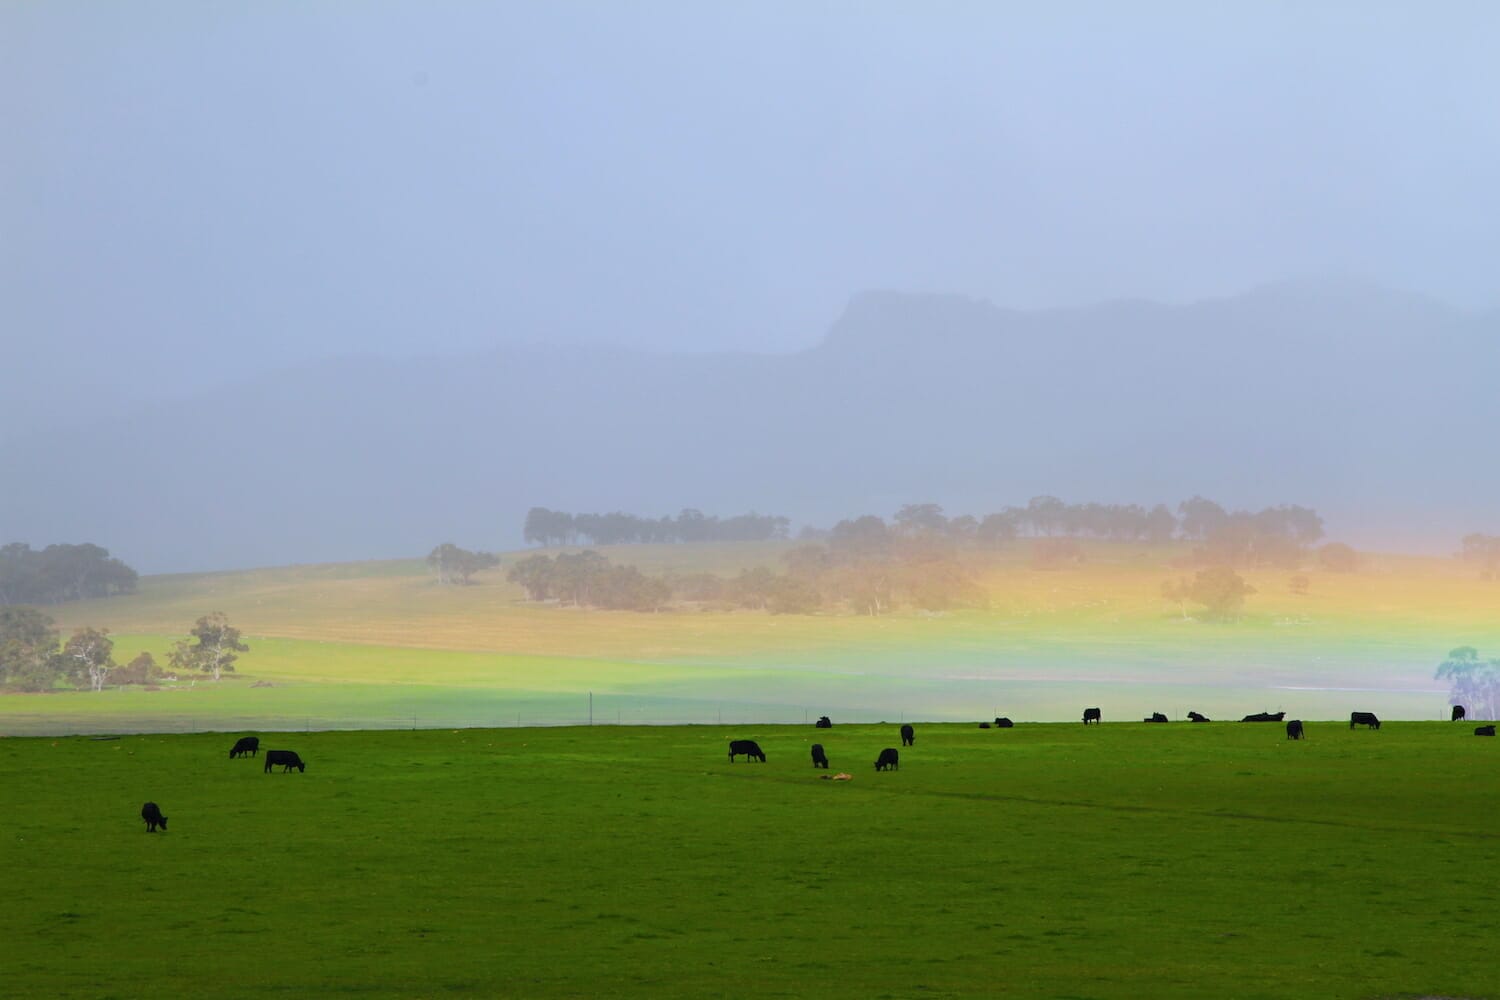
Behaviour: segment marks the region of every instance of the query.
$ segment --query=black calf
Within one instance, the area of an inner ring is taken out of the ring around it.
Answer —
[[[893,748],[885,748],[880,753],[875,765],[876,771],[883,771],[889,769],[899,770],[899,751]]]
[[[145,802],[140,813],[147,826],[147,833],[154,832],[159,827],[164,833],[167,829],[167,818],[161,812],[157,804],[153,802]]]
[[[903,746],[910,746],[914,745],[914,730],[911,725],[907,724],[901,726],[900,731],[901,741]]]
[[[811,755],[812,763],[815,768],[820,767],[826,769],[829,767],[829,762],[823,747],[820,743],[811,745]]]
[[[1304,730],[1302,720],[1290,720],[1286,725],[1287,738],[1291,740],[1301,740],[1304,736]]]

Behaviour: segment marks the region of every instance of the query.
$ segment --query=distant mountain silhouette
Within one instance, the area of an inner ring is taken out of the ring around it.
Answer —
[[[870,292],[855,297],[818,347],[792,355],[660,355],[621,349],[510,347],[477,357],[407,361],[345,357],[258,378],[189,401],[130,409],[106,423],[13,435],[1,445],[0,541],[94,541],[144,572],[421,554],[440,541],[492,548],[517,545],[527,507],[667,514],[687,505],[723,515],[753,509],[819,523],[923,500],[979,515],[1045,492],[1073,501],[1173,503],[1198,492],[1237,507],[1296,501],[1324,512],[1332,535],[1367,544],[1451,546],[1465,530],[1495,530],[1499,404],[1492,382],[1500,366],[1500,314],[1468,315],[1416,296],[1348,283],[1299,282],[1182,307],[1130,301],[1025,313],[958,296]]]

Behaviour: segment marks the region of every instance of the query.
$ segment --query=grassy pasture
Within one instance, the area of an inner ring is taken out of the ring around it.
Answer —
[[[1036,725],[1005,731],[921,724],[898,773],[874,773],[876,751],[899,743],[894,726],[589,728],[285,734],[263,742],[300,751],[308,773],[263,775],[260,760],[226,760],[233,734],[0,740],[0,791],[8,824],[0,852],[9,903],[0,913],[8,995],[163,996],[761,996],[1331,997],[1500,996],[1500,974],[1489,956],[1499,925],[1500,836],[1486,812],[1500,790],[1499,741],[1472,738],[1470,727],[1395,722],[1376,732],[1310,724],[1306,742],[1288,744],[1279,725]],[[736,737],[759,738],[769,762],[728,764],[724,744]],[[820,781],[807,762],[815,740],[854,781]],[[147,836],[136,814],[152,798],[170,818],[170,833]]]

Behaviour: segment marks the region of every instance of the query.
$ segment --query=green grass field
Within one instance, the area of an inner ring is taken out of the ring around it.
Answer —
[[[1432,675],[1449,648],[1472,644],[1486,657],[1500,654],[1500,585],[1452,559],[1367,555],[1359,573],[1308,571],[1308,593],[1292,594],[1284,570],[1246,573],[1257,591],[1237,624],[1193,622],[1160,597],[1160,583],[1188,572],[1172,564],[1182,548],[1095,544],[1084,566],[1056,572],[1032,569],[1024,544],[979,568],[992,607],[944,614],[794,615],[681,609],[650,615],[528,604],[501,569],[481,574],[470,588],[437,586],[419,560],[393,561],[145,578],[135,595],[49,608],[64,629],[89,624],[113,629],[121,661],[144,649],[161,658],[199,615],[224,610],[253,647],[223,684],[169,685],[164,690],[0,696],[0,734],[279,729],[569,724],[587,721],[592,691],[595,720],[660,724],[749,720],[792,723],[826,713],[851,722],[905,718],[972,720],[1003,714],[1027,720],[1073,720],[1085,705],[1100,705],[1111,721],[1196,710],[1217,719],[1282,708],[1308,719],[1345,717],[1356,708],[1403,720],[1447,717],[1447,691]],[[776,566],[787,545],[724,544],[692,546],[627,546],[605,550],[611,558],[656,572],[709,570],[729,575],[748,565]]]
[[[874,773],[876,751],[899,743],[893,726],[616,727],[267,735],[262,746],[298,749],[308,772],[264,775],[259,759],[227,760],[233,734],[0,740],[7,906],[0,910],[5,996],[402,996],[987,997],[1500,997],[1500,969],[1493,959],[1500,838],[1489,811],[1500,788],[1500,741],[1473,738],[1471,727],[1391,722],[1378,732],[1311,724],[1306,742],[1287,743],[1279,725],[1036,725],[1006,731],[922,724],[897,773]],[[807,746],[819,740],[852,782],[821,781],[809,766]],[[727,738],[758,738],[770,757],[766,765],[726,762]],[[136,815],[147,798],[163,806],[171,832],[148,836]]]

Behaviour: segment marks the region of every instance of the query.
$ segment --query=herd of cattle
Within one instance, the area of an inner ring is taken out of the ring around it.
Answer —
[[[1380,730],[1381,722],[1377,716],[1372,712],[1353,711],[1350,717],[1349,729],[1362,725],[1372,729]],[[1285,712],[1259,712],[1242,717],[1241,722],[1282,722],[1285,718]],[[1304,738],[1304,722],[1295,719],[1286,722],[1287,739],[1298,740]],[[1082,721],[1085,725],[1102,723],[1102,714],[1098,707],[1085,708]],[[1453,705],[1449,721],[1463,721],[1466,716],[1466,708],[1461,705]],[[1475,728],[1474,736],[1495,736],[1495,725],[1483,725]],[[1169,719],[1164,713],[1154,712],[1151,717],[1142,720],[1146,723],[1168,723]],[[1188,716],[1192,723],[1211,722],[1209,718],[1195,711],[1189,711]],[[981,723],[981,728],[988,728],[989,724]]]
[[[738,756],[764,763],[767,755],[755,740],[732,740],[729,744],[729,762],[733,764]],[[899,750],[888,747],[880,751],[874,766],[877,771],[899,770]],[[1350,715],[1350,730],[1360,725],[1378,730],[1382,724],[1375,713],[1356,711]],[[828,769],[830,765],[824,746],[819,742],[811,745],[811,760],[814,768]],[[1241,722],[1283,722],[1286,712],[1267,713],[1263,712],[1244,716]],[[1286,739],[1301,740],[1306,735],[1302,720],[1286,720]],[[1099,707],[1085,708],[1083,724],[1102,724],[1102,713]],[[914,728],[906,723],[900,727],[901,744],[905,747],[914,746]],[[992,722],[980,722],[980,728],[1013,728],[1014,722],[1006,717],[998,717]],[[1474,731],[1475,736],[1495,736],[1495,724],[1478,726]],[[1142,720],[1147,723],[1168,723],[1167,715],[1157,712]],[[1454,705],[1450,721],[1462,721],[1466,714],[1464,706]],[[832,728],[832,723],[828,716],[821,716],[814,725],[820,729]],[[1187,713],[1192,723],[1209,722],[1207,717],[1194,711]]]
[[[734,763],[737,756],[744,756],[747,761],[756,760],[762,763],[766,762],[766,755],[755,740],[732,740],[729,744],[729,762]],[[899,770],[900,752],[895,748],[888,747],[881,750],[874,764],[876,771]],[[811,760],[814,768],[828,769],[830,764],[824,747],[820,742],[811,745]],[[914,727],[904,723],[899,730],[902,747],[913,747],[915,738]],[[827,716],[822,716],[815,725],[817,729],[831,728],[832,724]]]
[[[264,773],[271,773],[274,767],[282,766],[282,773],[288,773],[294,767],[301,773],[305,773],[305,764],[296,752],[287,750],[268,750],[265,755]],[[141,815],[147,826],[147,833],[155,832],[158,827],[163,831],[167,831],[167,818],[162,814],[158,805],[154,802],[146,802],[142,808]],[[259,738],[251,736],[239,738],[228,754],[231,759],[247,756],[259,756]]]
[[[271,773],[274,767],[281,766],[284,774],[295,768],[305,774],[306,765],[294,750],[266,750],[263,773]],[[729,742],[729,762],[733,764],[738,756],[764,763],[768,757],[755,740],[734,740]],[[140,815],[147,825],[147,832],[167,831],[167,819],[155,802],[145,802]],[[259,737],[250,736],[239,738],[228,754],[230,758],[259,755]],[[874,764],[876,771],[899,770],[899,751],[891,746],[880,751]],[[1381,722],[1373,712],[1351,712],[1350,729],[1362,724],[1371,729],[1380,729]],[[813,768],[828,769],[830,765],[824,746],[819,742],[810,747]],[[1269,713],[1246,715],[1241,722],[1282,722],[1285,712]],[[1303,721],[1294,719],[1286,722],[1287,739],[1300,740],[1305,736]],[[915,734],[913,725],[903,723],[899,730],[901,746],[914,746]],[[1084,709],[1083,724],[1102,724],[1102,712],[1097,706]],[[1006,717],[996,717],[993,722],[980,722],[980,728],[1013,728],[1014,722]],[[1496,726],[1492,724],[1475,727],[1475,736],[1496,736]],[[1462,721],[1466,715],[1464,706],[1456,705],[1452,707],[1451,721]],[[1148,723],[1166,723],[1170,720],[1161,712],[1143,720]],[[814,725],[820,729],[833,728],[829,716],[821,716]],[[1194,711],[1187,714],[1192,723],[1212,721]]]

